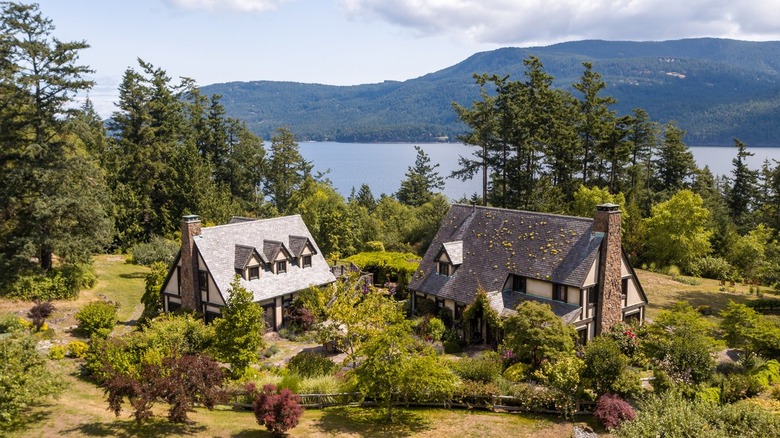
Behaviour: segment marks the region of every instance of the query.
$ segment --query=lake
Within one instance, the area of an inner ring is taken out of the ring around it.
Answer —
[[[445,177],[458,167],[458,156],[470,156],[477,149],[460,143],[368,143],[305,142],[300,144],[300,151],[304,158],[313,163],[315,172],[330,171],[326,176],[333,184],[337,191],[346,197],[354,187],[357,191],[362,183],[368,184],[376,198],[383,193],[390,195],[397,191],[409,166],[413,166],[416,156],[414,145],[419,145],[431,159],[432,164],[439,164],[437,171]],[[707,164],[715,175],[730,174],[732,167],[731,161],[736,155],[736,147],[690,147],[699,167],[703,167]],[[481,193],[481,174],[474,179],[465,182],[447,178],[444,194],[453,200],[476,193]],[[780,160],[780,148],[747,148],[755,155],[747,160],[751,169],[759,169],[765,159]]]

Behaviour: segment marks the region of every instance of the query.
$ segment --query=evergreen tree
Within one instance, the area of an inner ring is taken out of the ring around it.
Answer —
[[[414,167],[410,166],[405,174],[406,178],[401,183],[400,188],[396,195],[397,198],[401,203],[412,206],[420,206],[429,201],[433,195],[433,190],[442,190],[444,187],[444,178],[439,175],[435,170],[440,164],[431,165],[430,158],[420,146],[414,146],[417,153]]]
[[[731,216],[738,228],[743,232],[748,228],[752,228],[752,208],[755,202],[757,186],[758,175],[756,171],[749,169],[746,163],[746,159],[754,154],[747,151],[747,146],[739,140],[735,139],[735,146],[738,150],[737,155],[732,161],[733,166],[731,184],[729,188],[727,202]]]
[[[307,176],[311,174],[312,164],[306,161],[300,153],[298,144],[295,140],[293,133],[288,128],[279,128],[272,138],[271,153],[272,155],[268,163],[268,172],[264,187],[264,191],[278,211],[283,214],[289,212],[292,207],[290,201],[293,193],[301,188]]]
[[[650,204],[649,204],[652,176],[654,172],[652,158],[657,146],[659,131],[657,123],[651,121],[646,111],[642,109],[634,109],[629,125],[628,143],[630,154],[630,166],[628,170],[628,187],[626,193],[628,201],[636,199],[649,215]]]
[[[475,81],[480,87],[480,95],[482,100],[473,102],[472,108],[467,108],[453,102],[453,106],[460,120],[468,125],[472,131],[457,138],[465,144],[476,146],[480,148],[472,154],[474,158],[459,157],[460,169],[453,171],[450,176],[464,181],[472,179],[478,172],[482,172],[482,206],[487,204],[489,185],[489,173],[496,171],[492,156],[498,148],[497,121],[495,106],[495,98],[485,88],[485,84],[491,79],[486,75],[474,75]]]
[[[126,247],[138,242],[148,241],[153,235],[165,236],[175,230],[181,215],[175,208],[176,204],[182,201],[182,195],[176,191],[180,173],[188,170],[177,165],[177,149],[186,132],[183,105],[177,89],[170,85],[170,79],[164,70],[155,67],[139,59],[143,74],[131,69],[126,70],[119,91],[118,109],[108,122],[109,129],[114,133],[112,148],[113,161],[117,164],[114,170],[114,198],[117,205],[117,245]]]
[[[657,170],[657,178],[654,185],[656,190],[665,192],[670,195],[675,193],[683,188],[687,188],[691,178],[696,168],[695,162],[693,156],[688,147],[683,141],[684,131],[677,127],[673,121],[665,125],[664,130],[664,137],[658,149],[658,155],[654,163]]]
[[[229,189],[232,201],[240,203],[241,209],[257,216],[262,214],[264,203],[262,189],[262,184],[267,172],[267,165],[263,141],[249,130],[244,123],[234,119],[228,119],[227,132],[227,160],[223,167],[224,180]]]
[[[608,108],[617,102],[613,97],[600,97],[600,93],[606,86],[600,74],[594,71],[590,62],[583,62],[585,69],[579,82],[572,86],[583,95],[579,103],[581,121],[578,129],[582,148],[582,177],[584,185],[592,182],[594,171],[598,176],[599,180],[603,172],[603,163],[605,156],[605,148],[614,128],[614,112]]]
[[[94,84],[82,77],[92,70],[77,63],[79,51],[88,47],[84,41],[62,42],[52,35],[54,28],[52,21],[41,15],[36,4],[26,5],[4,1],[0,7],[0,28],[3,34],[0,50],[3,54],[0,89],[4,101],[0,111],[0,140],[4,144],[0,156],[0,250],[0,266],[26,266],[36,257],[40,267],[48,271],[52,266],[52,257],[55,252],[67,261],[87,261],[92,253],[102,247],[110,230],[107,199],[104,195],[103,177],[95,162],[89,157],[77,138],[69,133],[68,114],[76,111],[68,108],[72,98],[78,92],[88,89]],[[18,269],[11,269],[10,273],[18,273]]]
[[[369,213],[373,212],[374,208],[376,207],[377,203],[369,186],[365,183],[361,185],[359,190],[353,200],[367,209]]]

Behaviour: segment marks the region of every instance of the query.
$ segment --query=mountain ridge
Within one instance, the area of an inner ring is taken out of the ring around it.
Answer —
[[[474,83],[473,74],[483,73],[509,75],[511,80],[521,80],[524,71],[523,60],[532,55],[539,57],[548,73],[555,77],[554,86],[569,90],[583,72],[582,62],[590,62],[603,77],[607,86],[603,93],[619,100],[612,108],[620,114],[628,114],[633,108],[644,108],[654,120],[663,123],[674,119],[687,132],[686,141],[692,145],[730,145],[736,137],[752,146],[780,146],[780,42],[752,42],[713,38],[697,38],[654,42],[583,40],[529,48],[506,47],[477,53],[451,66],[409,80],[342,86],[272,81],[233,82],[203,86],[203,92],[220,94],[228,115],[246,122],[254,132],[268,139],[279,126],[289,126],[300,140],[326,140],[347,142],[434,141],[443,137],[453,139],[467,129],[456,117],[451,102],[467,106],[479,97],[479,87]]]

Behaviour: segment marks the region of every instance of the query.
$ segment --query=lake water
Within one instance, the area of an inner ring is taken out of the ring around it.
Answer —
[[[431,159],[432,164],[440,164],[436,170],[445,177],[458,167],[458,156],[470,156],[477,149],[458,143],[369,143],[306,142],[300,144],[301,153],[305,159],[313,163],[315,172],[330,171],[326,176],[343,196],[348,196],[354,186],[357,191],[362,183],[368,184],[376,197],[383,193],[390,195],[397,191],[409,166],[413,166],[416,156],[414,145],[419,145]],[[732,167],[731,161],[736,155],[736,147],[691,147],[698,166],[703,167],[707,164],[715,175],[730,174]],[[476,193],[481,193],[481,175],[477,175],[474,179],[465,182],[447,178],[444,194],[453,200]],[[748,159],[749,166],[754,169],[759,169],[765,159],[780,160],[780,148],[747,148],[756,155]]]

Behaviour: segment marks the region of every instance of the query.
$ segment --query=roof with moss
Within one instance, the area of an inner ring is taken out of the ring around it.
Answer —
[[[489,292],[501,291],[510,274],[579,288],[583,287],[589,272],[598,254],[603,234],[593,232],[593,219],[506,209],[455,204],[447,214],[410,283],[410,289],[463,303],[472,303],[478,287]],[[462,241],[461,263],[451,276],[439,275],[436,269],[436,257],[444,250],[452,248],[452,243]]]

